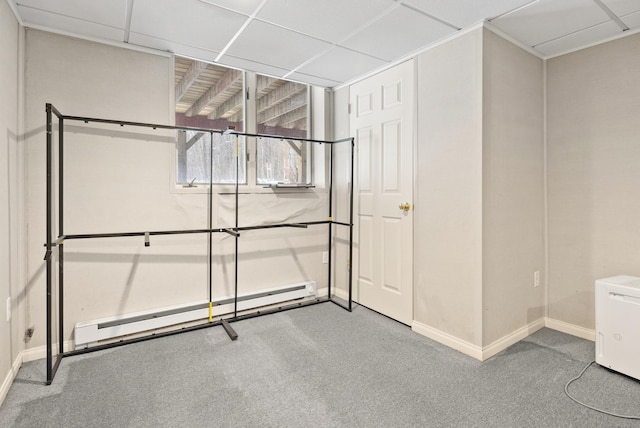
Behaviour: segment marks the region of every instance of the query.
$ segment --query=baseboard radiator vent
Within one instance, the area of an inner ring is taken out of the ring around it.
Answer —
[[[209,301],[201,301],[188,304],[179,305],[112,317],[76,323],[74,330],[74,337],[75,349],[82,349],[97,345],[101,341],[171,326],[205,319],[209,318]],[[244,311],[302,298],[311,298],[316,297],[317,289],[316,281],[308,281],[269,289],[257,292],[238,295],[238,311]],[[233,313],[234,297],[223,297],[213,301],[213,316],[217,317]]]

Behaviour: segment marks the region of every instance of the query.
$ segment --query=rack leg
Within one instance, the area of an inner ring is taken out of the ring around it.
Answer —
[[[232,341],[237,340],[238,336],[238,335],[235,331],[227,321],[223,319],[222,321],[221,319],[221,323],[226,332],[229,336]]]

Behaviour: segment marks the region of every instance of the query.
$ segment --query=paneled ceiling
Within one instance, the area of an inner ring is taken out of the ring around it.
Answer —
[[[204,61],[325,87],[335,87],[383,68],[458,32],[484,21],[534,51],[542,58],[551,57],[610,39],[640,29],[640,0],[261,0],[8,0],[24,25],[92,39],[142,46]]]

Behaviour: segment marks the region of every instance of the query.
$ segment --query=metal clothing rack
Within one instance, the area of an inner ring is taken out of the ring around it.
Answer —
[[[46,384],[51,385],[62,358],[199,329],[221,325],[233,341],[238,337],[229,323],[236,321],[320,303],[331,302],[347,310],[352,311],[352,280],[351,263],[353,252],[353,197],[354,163],[354,138],[348,138],[332,141],[232,132],[208,129],[64,115],[51,104],[46,103],[46,238],[44,259],[46,263],[46,332],[47,364]],[[165,230],[84,234],[64,234],[64,124],[70,121],[75,121],[157,129],[192,131],[214,134],[228,134],[236,136],[235,224],[232,228],[214,228],[212,219],[213,201],[213,150],[209,150],[211,164],[209,182],[208,225],[207,229]],[[208,246],[209,319],[203,323],[169,331],[102,344],[83,349],[64,350],[64,241],[74,240],[140,236],[144,237],[144,245],[149,247],[151,235],[208,234]],[[239,177],[238,137],[275,138],[329,145],[329,181],[328,186],[329,204],[327,220],[264,225],[240,226],[238,213]],[[321,225],[328,225],[328,261],[327,276],[328,292],[326,297],[309,300],[248,313],[238,314],[238,246],[242,232],[253,230],[277,228],[305,228]],[[235,238],[235,269],[233,307],[233,316],[222,318],[214,321],[212,316],[213,286],[212,264],[213,254],[213,237],[214,233],[225,233]],[[350,151],[350,173],[348,191],[348,221],[334,221],[333,186],[333,174],[334,145],[348,144]],[[344,301],[334,296],[332,289],[332,266],[333,226],[348,228],[348,299]],[[54,189],[56,158],[54,151],[54,116],[57,120],[58,130],[57,153],[57,189]],[[54,290],[54,250],[57,250],[57,290]],[[54,306],[57,295],[57,332],[54,325]],[[54,223],[54,215],[57,211],[57,234]],[[53,338],[57,334],[57,345]],[[54,347],[57,352],[54,356]]]

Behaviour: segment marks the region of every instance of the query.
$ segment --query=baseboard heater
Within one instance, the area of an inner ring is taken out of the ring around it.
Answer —
[[[74,337],[75,349],[87,348],[96,345],[101,341],[184,323],[207,319],[209,315],[209,301],[204,301],[196,302],[129,314],[76,323],[74,330]],[[303,298],[312,298],[316,296],[316,282],[308,281],[269,289],[257,292],[238,295],[238,311],[243,311]],[[233,313],[234,297],[223,297],[213,301],[213,316],[217,317]]]

